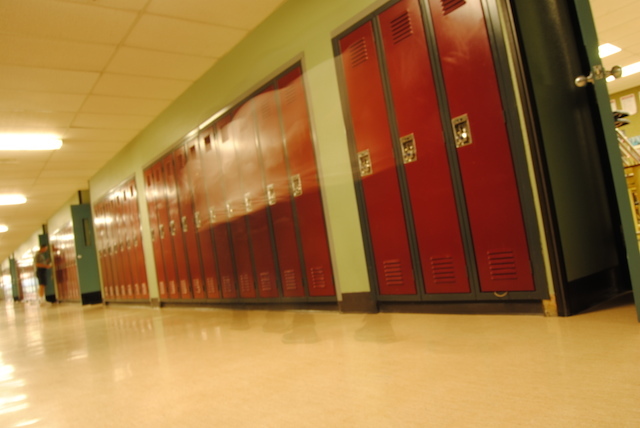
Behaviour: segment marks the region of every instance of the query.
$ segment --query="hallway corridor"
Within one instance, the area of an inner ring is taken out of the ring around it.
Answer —
[[[157,309],[123,306],[36,305],[25,303],[0,303],[0,427],[88,428],[93,427],[574,427],[640,427],[640,328],[631,303],[573,317],[385,314],[370,315],[327,312],[171,308]]]

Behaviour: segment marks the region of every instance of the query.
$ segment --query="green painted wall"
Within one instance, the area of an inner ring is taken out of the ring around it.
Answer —
[[[340,293],[369,291],[369,285],[347,145],[346,131],[343,122],[331,40],[335,34],[382,4],[382,0],[289,0],[192,86],[97,174],[90,181],[92,202],[135,173],[139,193],[145,188],[141,170],[183,137],[211,116],[230,106],[298,58],[302,58],[316,141],[316,151],[323,188],[324,203],[336,282]],[[155,275],[146,204],[140,203],[146,266],[152,297],[157,297],[157,282]]]

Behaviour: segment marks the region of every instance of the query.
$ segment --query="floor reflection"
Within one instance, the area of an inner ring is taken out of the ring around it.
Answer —
[[[370,342],[389,343],[398,341],[396,335],[391,323],[391,315],[387,314],[369,314],[364,317],[363,321],[364,325],[355,331],[354,336],[356,341]]]
[[[291,332],[285,333],[282,337],[282,343],[287,344],[293,344],[304,343],[306,344],[318,342],[320,340],[315,327],[315,318],[311,313],[303,312],[295,312],[290,327]]]

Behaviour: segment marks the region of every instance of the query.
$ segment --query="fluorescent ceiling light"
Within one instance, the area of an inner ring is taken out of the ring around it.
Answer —
[[[9,230],[7,226],[5,225],[1,225],[0,223],[0,233],[3,233],[8,231]]]
[[[618,47],[609,43],[604,43],[606,44],[601,45],[598,47],[599,53],[599,57],[602,58],[612,55],[621,51],[621,48]]]
[[[0,150],[57,150],[61,148],[62,144],[62,140],[55,136],[43,134],[0,134]]]
[[[0,205],[15,205],[22,204],[26,203],[27,199],[22,195],[14,194],[0,194]]]
[[[632,64],[622,67],[622,73],[621,78],[623,78],[640,72],[640,62],[637,62]],[[606,80],[607,82],[611,82],[615,80],[616,80],[613,76],[609,76]]]

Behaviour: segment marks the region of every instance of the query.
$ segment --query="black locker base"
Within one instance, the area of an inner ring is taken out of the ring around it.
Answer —
[[[436,303],[416,302],[378,302],[379,309],[381,313],[420,313],[431,314],[494,315],[503,314],[514,315],[544,315],[544,307],[542,301],[528,301],[516,302],[512,301],[504,302],[480,302],[473,301],[469,302],[440,302]]]
[[[95,304],[99,304],[103,303],[102,295],[100,291],[96,291],[98,292],[83,293],[81,296],[81,301],[83,305]]]
[[[259,301],[246,299],[242,300],[238,299],[230,299],[211,301],[213,300],[167,300],[161,302],[161,307],[165,308],[174,307],[190,307],[247,310],[309,310],[338,311],[338,305],[334,297],[332,301],[318,300],[313,301],[302,299],[298,299],[266,301],[263,299]]]
[[[343,301],[339,302],[340,312],[345,313],[378,313],[378,306],[374,295],[369,292],[361,292],[359,293],[345,293],[341,296]]]

